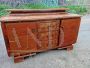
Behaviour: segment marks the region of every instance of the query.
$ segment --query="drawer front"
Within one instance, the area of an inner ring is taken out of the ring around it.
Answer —
[[[76,42],[78,34],[80,23],[80,18],[77,18],[73,19],[65,19],[61,21],[61,29],[63,30],[64,38],[63,46],[70,45],[70,44],[74,44]],[[59,41],[61,41],[59,43],[63,42],[62,41],[61,37]]]

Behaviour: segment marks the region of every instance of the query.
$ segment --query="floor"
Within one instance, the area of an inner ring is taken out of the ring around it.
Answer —
[[[46,52],[35,55],[37,56],[30,57],[23,62],[15,64],[13,61],[13,58],[9,58],[7,55],[5,45],[3,39],[2,33],[1,31],[1,27],[0,30],[0,68],[7,68],[5,67],[10,68],[90,68],[90,15],[85,15],[87,16],[84,16],[83,15],[82,20],[79,33],[77,43],[75,45],[73,50],[72,51],[60,50],[53,50]]]

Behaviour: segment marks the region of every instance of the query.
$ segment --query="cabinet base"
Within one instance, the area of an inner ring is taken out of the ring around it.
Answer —
[[[25,59],[31,56],[36,55],[36,53],[29,53],[27,54],[21,54],[23,55],[18,54],[17,56],[14,56],[14,62],[17,63],[24,61]],[[66,49],[68,51],[73,50],[73,45],[69,45],[69,46],[57,48],[58,49]],[[38,52],[37,51],[37,53],[38,53]]]
[[[29,54],[24,54],[20,55],[20,53],[18,56],[14,56],[14,62],[17,63],[24,61],[25,59],[31,56],[36,55],[36,53],[27,53]]]
[[[68,45],[70,46],[64,46],[56,49],[66,49],[68,51],[73,50],[73,45]]]

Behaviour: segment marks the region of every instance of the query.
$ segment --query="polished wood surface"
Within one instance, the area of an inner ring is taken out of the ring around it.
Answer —
[[[32,21],[41,20],[45,20],[56,19],[60,19],[71,18],[75,18],[80,17],[80,15],[74,14],[61,14],[63,15],[60,14],[58,15],[45,15],[31,16],[9,16],[1,17],[0,20],[1,21],[5,22],[3,21],[7,22],[14,21],[14,22],[19,21]]]
[[[75,43],[77,39],[79,29],[80,23],[80,18],[74,18],[72,19],[65,19],[61,20],[61,28],[63,29],[64,35],[64,43],[63,44],[64,46],[68,44],[69,46],[71,43]]]

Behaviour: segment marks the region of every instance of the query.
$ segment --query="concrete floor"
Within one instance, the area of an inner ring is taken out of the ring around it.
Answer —
[[[82,19],[80,30],[77,42],[75,45],[73,50],[72,51],[60,50],[53,50],[46,52],[38,54],[35,56],[31,57],[27,59],[23,62],[15,64],[13,61],[13,58],[9,58],[7,55],[5,45],[3,39],[2,33],[1,31],[1,27],[0,30],[0,68],[7,68],[5,67],[10,68],[90,68],[90,15],[85,15],[87,16],[83,16]]]

